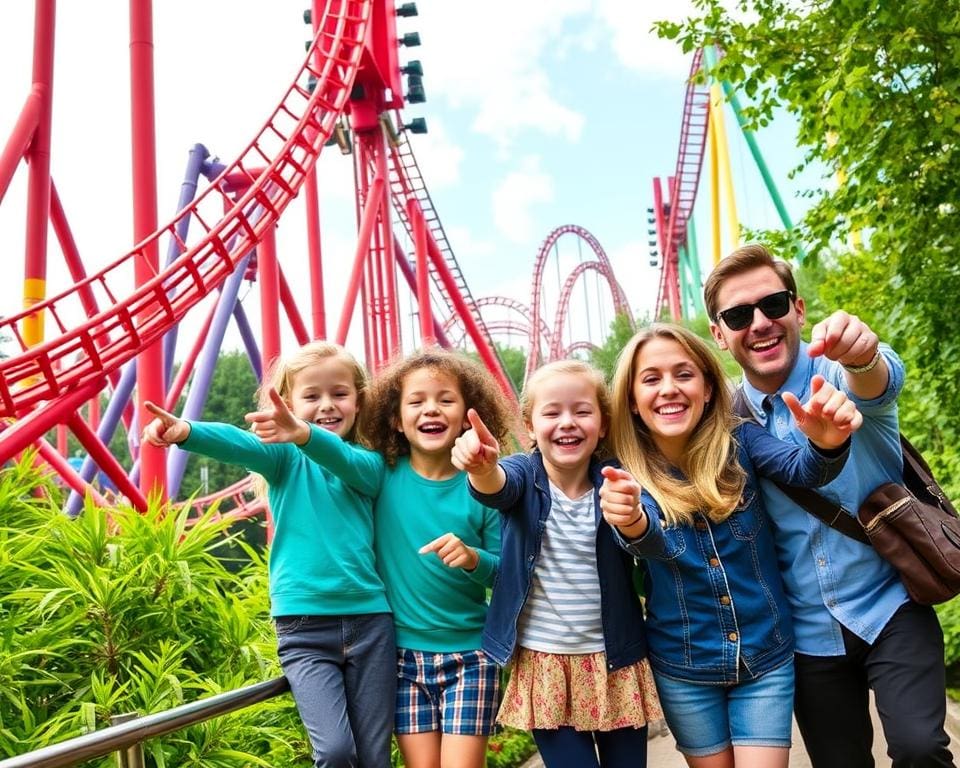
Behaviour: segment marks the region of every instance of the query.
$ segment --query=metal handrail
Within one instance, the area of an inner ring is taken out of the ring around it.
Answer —
[[[184,727],[251,706],[289,691],[289,684],[285,676],[248,686],[179,706],[172,709],[144,716],[1,761],[0,768],[62,768],[128,748],[149,738],[165,735]]]

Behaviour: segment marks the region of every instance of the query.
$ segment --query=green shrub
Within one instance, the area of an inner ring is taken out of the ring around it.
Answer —
[[[189,526],[185,514],[155,504],[143,515],[128,507],[107,510],[88,505],[75,521],[61,514],[56,491],[24,462],[0,472],[0,756],[12,756],[106,726],[113,715],[132,712],[146,714],[280,675],[269,614],[266,566],[262,558],[248,549],[246,566],[232,574],[216,554],[229,539],[228,524],[211,513]],[[291,698],[287,696],[147,742],[144,746],[149,766],[310,766],[309,750]],[[112,757],[88,765],[114,765]]]

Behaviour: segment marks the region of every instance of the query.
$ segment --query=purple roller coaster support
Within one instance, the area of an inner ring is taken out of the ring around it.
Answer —
[[[188,207],[195,197],[201,172],[209,153],[205,146],[198,143],[190,150],[186,169],[180,192],[176,210],[178,214]],[[173,366],[179,325],[177,323],[164,337],[164,363],[165,391],[170,387],[173,377]],[[182,254],[176,238],[170,237],[167,249],[165,268],[169,266]],[[185,242],[188,234],[190,216],[184,216],[177,224],[176,233],[181,242]]]
[[[111,397],[101,420],[97,436],[104,445],[109,445],[132,394],[136,381],[136,358],[133,358],[123,369],[116,388]],[[64,510],[69,517],[76,517],[82,509],[83,500],[75,491],[71,491]],[[84,482],[90,483],[98,471],[98,467],[89,455],[84,459],[79,473]]]
[[[233,273],[225,281],[203,350],[192,380],[181,417],[185,419],[197,419],[201,416],[228,322],[234,309],[251,251],[241,259]],[[167,470],[167,483],[169,498],[176,498],[179,490],[188,456],[185,452],[173,446],[169,452]]]
[[[234,307],[233,314],[236,325],[240,333],[254,374],[258,382],[262,382],[263,372],[260,351],[254,334],[250,325],[244,309],[241,303],[237,302]]]

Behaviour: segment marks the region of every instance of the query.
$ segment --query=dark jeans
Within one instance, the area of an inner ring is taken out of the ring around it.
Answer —
[[[899,608],[872,645],[842,627],[846,655],[837,657],[823,657],[795,654],[796,680],[795,713],[802,737],[814,768],[874,768],[871,752],[873,730],[868,709],[868,689],[873,689],[877,707],[893,768],[926,768],[954,766],[944,728],[945,712],[945,677],[943,635],[934,609],[910,601]]]
[[[337,617],[315,616],[281,617],[276,620],[279,658],[311,743],[315,768],[390,768],[390,738],[393,728],[396,682],[396,650],[393,620],[389,613]]]
[[[625,728],[603,732],[577,731],[570,726],[557,729],[533,729],[532,734],[546,768],[625,768],[645,768],[647,749],[647,728]]]

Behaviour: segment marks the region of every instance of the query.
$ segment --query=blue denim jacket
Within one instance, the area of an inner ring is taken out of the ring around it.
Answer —
[[[714,523],[698,512],[693,525],[663,526],[658,504],[645,489],[641,501],[650,521],[649,530],[639,539],[628,541],[617,535],[629,553],[644,559],[647,579],[647,629],[651,663],[656,671],[673,678],[697,683],[730,684],[757,678],[791,659],[794,643],[790,607],[784,594],[770,526],[758,490],[758,475],[798,486],[817,487],[829,482],[842,468],[849,451],[848,447],[836,456],[824,456],[809,444],[797,446],[775,439],[754,423],[743,423],[734,430],[740,462],[747,474],[741,505],[722,523]]]
[[[540,453],[536,450],[530,454],[517,454],[504,458],[500,463],[506,474],[506,482],[502,490],[492,495],[481,494],[471,487],[471,492],[482,504],[501,510],[501,546],[500,563],[482,637],[482,649],[501,665],[506,664],[514,653],[517,641],[517,623],[530,588],[532,575],[540,550],[544,527],[551,508],[549,482]],[[597,527],[596,549],[601,598],[601,613],[607,665],[610,671],[630,665],[646,657],[647,649],[643,612],[632,581],[633,558],[617,545],[612,528],[603,520],[599,506],[599,489],[603,479],[599,471],[604,464],[592,461],[589,472],[593,484]]]

